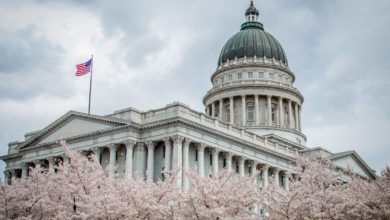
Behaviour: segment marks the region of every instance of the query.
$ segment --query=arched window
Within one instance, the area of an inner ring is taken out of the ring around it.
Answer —
[[[251,122],[254,121],[254,105],[251,101],[250,103],[247,103],[247,110],[246,108],[247,116],[247,121]]]

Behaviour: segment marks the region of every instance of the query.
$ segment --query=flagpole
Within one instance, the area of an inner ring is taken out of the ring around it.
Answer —
[[[92,82],[93,66],[93,54],[91,58],[92,61],[91,66],[90,81],[89,96],[88,112],[89,115],[90,113],[91,102],[91,98]]]

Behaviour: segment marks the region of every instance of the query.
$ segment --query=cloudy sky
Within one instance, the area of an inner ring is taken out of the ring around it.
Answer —
[[[190,1],[186,0],[76,1],[44,1],[0,0],[0,155],[6,154],[9,141],[24,140],[24,133],[40,129],[70,110],[87,112],[89,77],[74,77],[75,64],[85,61],[94,53],[94,76],[92,106],[92,113],[102,115],[130,106],[145,110],[162,107],[174,101],[180,101],[199,111],[203,111],[202,97],[211,86],[209,78],[215,69],[220,50],[229,37],[238,31],[244,19],[243,14],[250,0],[204,0]],[[356,150],[371,167],[378,170],[390,163],[390,72],[390,12],[390,0],[338,0],[324,1],[302,0],[259,0],[254,3],[260,11],[260,20],[268,31],[279,40],[287,54],[290,67],[297,77],[295,84],[305,98],[302,115],[304,132],[308,138],[307,147],[322,146],[334,152]],[[0,163],[0,171],[4,171],[4,163]]]

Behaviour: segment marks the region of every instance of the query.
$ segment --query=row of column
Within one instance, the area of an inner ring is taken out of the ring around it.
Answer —
[[[262,187],[267,187],[269,183],[269,171],[272,170],[273,172],[274,182],[279,186],[280,181],[279,176],[280,172],[282,172],[284,176],[283,181],[283,185],[285,189],[288,189],[288,179],[289,173],[286,171],[282,171],[278,168],[270,166],[266,164],[262,164],[261,169],[257,171],[257,165],[262,163],[252,160],[251,161],[251,175],[259,175],[262,181]],[[219,153],[223,153],[225,157],[226,161],[226,165],[225,169],[229,172],[232,172],[232,162],[233,156],[237,156],[238,160],[239,169],[238,167],[238,173],[240,177],[245,177],[245,163],[248,159],[242,156],[236,155],[230,152],[222,152],[216,148],[212,148],[212,171],[214,176],[219,172],[218,161],[219,157]],[[198,163],[198,172],[200,176],[204,177],[204,151],[207,145],[201,143],[197,145]]]
[[[223,154],[226,162],[225,169],[230,172],[233,171],[233,156],[238,163],[238,173],[242,178],[245,174],[245,162],[250,160],[242,156],[233,154],[232,152],[224,152],[217,148],[213,148],[203,143],[197,143],[187,138],[180,136],[165,137],[162,140],[165,146],[165,162],[164,160],[165,171],[175,170],[177,173],[177,186],[181,186],[185,189],[189,189],[190,185],[188,177],[182,174],[189,170],[189,148],[191,143],[195,146],[197,153],[197,171],[201,177],[205,177],[205,149],[210,147],[212,154],[212,175],[216,175],[220,169],[219,166],[219,154]],[[154,156],[155,144],[161,141],[136,142],[128,140],[123,143],[126,147],[125,174],[125,178],[133,179],[133,160],[139,160],[137,164],[142,164],[146,161],[146,167],[141,167],[141,170],[146,172],[146,182],[153,183],[154,165],[155,161]],[[279,184],[279,174],[281,171],[284,175],[283,187],[288,188],[288,183],[287,179],[288,173],[275,167],[271,167],[266,164],[262,164],[261,169],[257,170],[258,165],[262,163],[250,159],[251,169],[251,175],[261,174],[262,186],[264,187],[268,186],[268,181],[269,171],[272,170],[275,183]],[[102,149],[106,147],[109,149],[109,162],[107,168],[109,175],[115,175],[116,156],[119,144],[109,144],[108,146],[96,147],[92,149],[93,157],[96,161],[100,161]],[[68,157],[63,155],[56,157],[51,157],[44,160],[40,160],[24,163],[21,168],[21,178],[28,177],[29,166],[42,164],[42,161],[47,161],[47,168],[53,171],[56,164],[60,163],[59,160],[65,164],[70,162]],[[16,170],[8,170],[5,177],[16,177]],[[147,156],[145,159],[139,152],[145,151],[145,144],[147,151]]]
[[[291,99],[287,99],[279,96],[278,98],[279,120],[279,127],[286,127],[284,119],[284,108],[283,99],[287,100],[288,110],[288,128],[298,130],[296,131],[301,131],[301,107],[297,102],[293,102]],[[224,98],[222,98],[206,106],[206,111],[207,115],[215,117],[217,112],[216,106],[218,102],[218,116],[219,120],[224,120],[222,118]],[[268,115],[267,122],[267,126],[274,126],[272,123],[272,97],[276,97],[276,96],[267,95],[267,111]],[[259,95],[254,95],[254,108],[255,106],[254,115],[254,121],[256,126],[259,125],[260,120],[259,113]],[[246,95],[242,95],[241,98],[242,103],[241,105],[242,119],[241,125],[246,127]],[[230,114],[229,122],[232,123],[234,122],[234,97],[228,97],[229,101],[229,110]],[[294,111],[295,115],[293,115],[293,107]]]

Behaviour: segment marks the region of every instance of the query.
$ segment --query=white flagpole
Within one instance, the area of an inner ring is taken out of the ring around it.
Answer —
[[[93,61],[94,63],[93,59],[93,55],[92,54],[91,61],[91,66],[90,81],[89,96],[88,112],[88,114],[90,114],[91,100],[91,95],[92,85],[92,81],[93,65]]]

